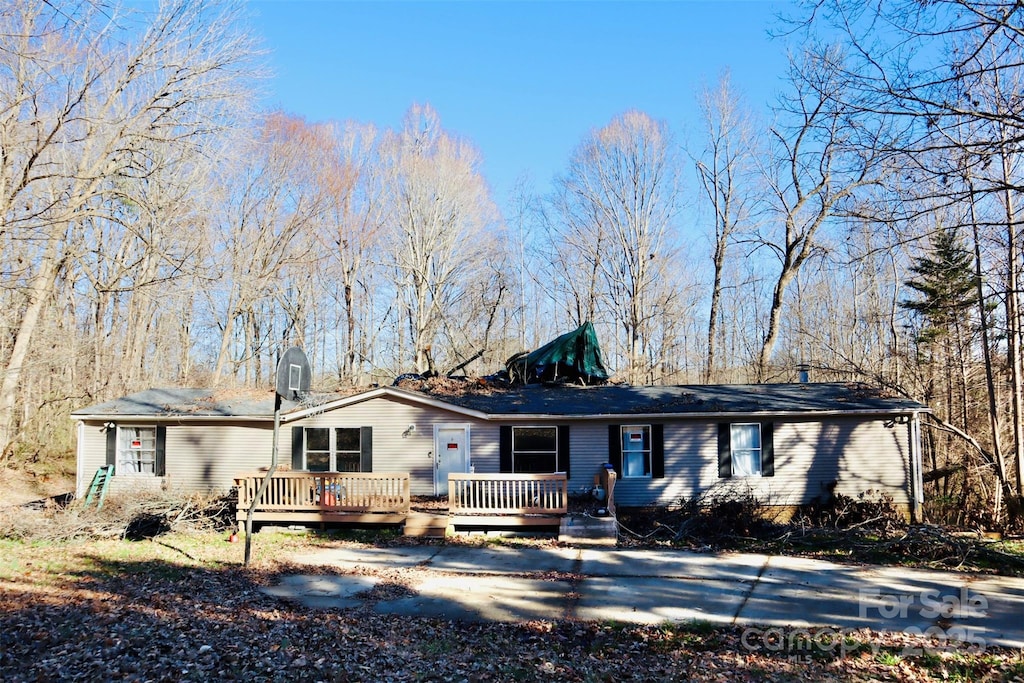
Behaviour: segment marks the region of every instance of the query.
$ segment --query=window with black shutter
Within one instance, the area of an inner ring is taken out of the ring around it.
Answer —
[[[499,468],[501,472],[514,473],[544,473],[565,472],[568,476],[570,463],[569,450],[569,438],[570,428],[567,424],[556,426],[500,426],[499,431]]]
[[[718,428],[718,461],[720,478],[774,476],[774,425],[770,422],[740,422],[736,423],[719,423]]]
[[[609,425],[609,451],[608,460],[620,478],[664,478],[664,424],[632,424],[622,425]]]
[[[372,472],[372,427],[292,427],[292,469],[303,471],[336,472]]]

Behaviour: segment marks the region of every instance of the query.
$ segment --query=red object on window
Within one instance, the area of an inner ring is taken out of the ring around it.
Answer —
[[[141,441],[139,440],[132,440],[131,443],[131,448],[141,448]]]

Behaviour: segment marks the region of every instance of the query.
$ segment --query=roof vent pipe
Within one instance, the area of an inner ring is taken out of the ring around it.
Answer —
[[[810,364],[802,363],[797,366],[799,381],[801,383],[809,383],[809,376]]]

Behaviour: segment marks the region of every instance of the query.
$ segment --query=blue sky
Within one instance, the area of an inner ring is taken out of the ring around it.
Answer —
[[[785,45],[767,35],[776,15],[787,3],[750,0],[743,2],[672,1],[652,2],[361,2],[286,0],[252,0],[253,26],[263,39],[274,78],[266,85],[265,105],[317,121],[350,119],[395,128],[411,103],[430,103],[438,112],[445,128],[473,141],[483,154],[485,173],[501,206],[518,177],[528,176],[540,191],[564,168],[572,151],[590,130],[608,123],[615,115],[634,107],[669,122],[682,143],[696,123],[695,93],[705,83],[713,84],[724,69],[730,69],[734,83],[758,109],[773,100],[785,70]]]

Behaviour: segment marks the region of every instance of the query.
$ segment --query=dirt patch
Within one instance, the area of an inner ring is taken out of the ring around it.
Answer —
[[[0,507],[20,505],[42,499],[60,495],[74,490],[75,482],[73,474],[66,473],[37,475],[33,473],[5,468],[0,468]]]

